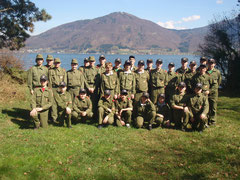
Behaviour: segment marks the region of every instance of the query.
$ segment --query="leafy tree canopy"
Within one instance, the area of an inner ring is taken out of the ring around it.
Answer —
[[[28,31],[33,33],[34,29],[34,22],[40,21],[44,21],[45,22],[50,19],[51,19],[51,17],[44,9],[40,10],[36,7],[34,3],[28,0],[1,0],[0,3],[0,49],[4,48],[8,48],[11,50],[17,50],[24,46],[25,44],[24,45],[25,40],[29,37]]]

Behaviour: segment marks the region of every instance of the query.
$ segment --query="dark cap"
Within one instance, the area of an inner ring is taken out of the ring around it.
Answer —
[[[163,63],[162,59],[157,59],[156,61],[156,65],[157,63],[162,64]]]
[[[95,61],[95,57],[93,56],[89,56],[88,60],[91,62],[94,62]]]
[[[111,95],[111,90],[105,90],[104,93],[104,95],[109,95],[107,96]]]
[[[142,97],[150,98],[149,97],[149,93],[145,92],[143,92]]]
[[[216,63],[215,59],[209,59],[208,62],[210,64],[215,64]]]
[[[170,62],[168,66],[173,66],[174,68],[175,64],[172,62]]]
[[[147,59],[147,63],[153,63],[153,60],[151,59]]]
[[[178,87],[186,87],[186,86],[185,82],[180,82],[178,85]]]
[[[131,64],[130,60],[126,60],[124,64],[124,66],[127,65],[131,65]]]
[[[206,57],[202,57],[201,56],[200,61],[204,62],[202,61],[207,61],[209,59]]]
[[[86,94],[86,89],[82,88],[81,88],[79,92],[79,93]]]
[[[104,55],[100,55],[99,58],[100,59],[105,59],[105,56]]]
[[[206,68],[207,66],[204,64],[202,64],[198,67],[202,68]]]
[[[190,65],[196,65],[197,64],[196,61],[194,61],[194,60],[190,62]]]
[[[188,58],[184,57],[181,59],[181,61],[186,62],[188,62]]]
[[[88,58],[84,58],[84,62],[88,62],[89,61]]]
[[[160,97],[165,98],[165,94],[162,93],[157,96]]]
[[[62,87],[66,87],[66,83],[62,81],[63,82],[60,82],[59,86]]]
[[[48,79],[49,78],[45,75],[43,75],[40,77],[40,81],[47,81]]]
[[[144,67],[145,63],[143,60],[139,60],[138,63],[138,65],[143,65]]]
[[[132,58],[136,59],[135,58],[135,56],[131,55],[129,56],[129,60]]]
[[[121,91],[121,95],[128,95],[128,91],[124,89]]]
[[[114,62],[118,62],[121,63],[122,62],[120,58],[118,58],[114,60],[116,61]]]
[[[197,83],[195,87],[196,88],[201,88],[202,90],[202,83]]]

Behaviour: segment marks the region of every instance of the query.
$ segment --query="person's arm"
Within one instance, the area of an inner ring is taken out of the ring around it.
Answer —
[[[52,106],[53,102],[53,94],[52,90],[48,89],[48,103],[43,106],[42,109],[42,110],[46,110],[50,108]]]
[[[31,67],[28,71],[28,73],[27,78],[28,76],[27,81],[28,87],[30,91],[30,92],[33,96],[34,91],[33,93],[33,87],[32,83],[33,85],[32,73],[32,69]]]

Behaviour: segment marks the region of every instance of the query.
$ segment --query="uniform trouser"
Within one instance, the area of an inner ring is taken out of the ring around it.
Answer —
[[[99,125],[103,124],[103,121],[106,116],[110,117],[108,119],[107,125],[108,124],[113,124],[114,122],[114,117],[113,113],[110,113],[105,110],[103,109],[105,108],[99,107],[98,110],[98,115]]]
[[[200,118],[200,114],[193,114],[194,121],[192,123],[192,129],[195,130],[199,130],[200,131],[204,130],[205,126],[205,125],[207,122],[207,117],[206,119],[202,119]]]
[[[130,124],[131,123],[131,119],[132,111],[123,111],[122,113],[121,120],[123,120],[126,124]],[[117,119],[116,122],[117,126],[121,127],[122,125],[119,119]]]
[[[49,110],[43,110],[45,111],[38,112],[36,116],[32,116],[33,120],[35,124],[35,127],[38,128],[41,126],[41,127],[46,128],[48,127],[48,114]]]
[[[68,87],[68,92],[71,94],[72,100],[73,101],[76,95],[77,97],[79,95],[80,87],[76,86],[77,87]]]
[[[187,112],[182,111],[184,110],[179,110],[173,109],[173,120],[175,124],[175,127],[181,129],[182,129],[186,128],[189,121],[189,113]]]
[[[156,114],[156,112],[152,111],[142,116],[137,116],[136,119],[136,126],[137,128],[141,128],[143,126],[144,122],[144,121],[149,122],[149,125],[152,125],[154,122]]]
[[[90,96],[91,103],[92,101],[93,113],[94,113],[93,116],[96,117],[97,117],[98,103],[99,97],[97,92],[96,89],[93,93],[89,93],[88,91],[88,95]]]
[[[151,102],[152,100],[153,104],[156,104],[157,103],[157,99],[159,94],[163,94],[164,92],[164,87],[162,87],[156,88],[152,87],[151,96]]]
[[[63,111],[58,111],[58,117],[59,125],[61,126],[65,126],[70,127],[71,125],[71,114],[67,114],[66,111],[67,110],[61,110]]]
[[[209,117],[209,121],[208,123],[210,124],[214,122],[216,122],[217,118],[217,105],[218,95],[218,91],[214,91],[216,92],[212,92],[209,96],[208,98],[209,104],[209,115],[208,113]]]
[[[58,117],[58,112],[57,105],[54,101],[51,108],[51,116],[54,122],[56,122],[56,121]],[[57,90],[58,88],[52,88],[52,89],[53,94],[54,100],[57,92]]]
[[[89,112],[85,115],[87,116],[81,116],[78,112],[74,111],[73,110],[72,115],[73,119],[77,121],[79,121],[84,123],[88,120],[92,120],[91,119],[93,116],[93,112]]]
[[[166,87],[165,92],[165,102],[169,104],[170,104],[170,100],[172,96],[176,93],[175,87]]]
[[[155,123],[156,121],[156,126],[158,127],[159,126],[163,127],[167,127],[167,120],[162,117],[156,116]]]

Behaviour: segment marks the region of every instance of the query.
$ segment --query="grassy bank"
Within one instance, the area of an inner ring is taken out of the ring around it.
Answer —
[[[48,129],[33,130],[33,124],[29,118],[29,107],[28,97],[21,97],[17,100],[5,101],[5,103],[1,103],[0,124],[0,179],[107,179],[206,179],[210,178],[217,179],[240,179],[240,98],[221,96],[219,100],[219,113],[218,122],[216,126],[206,129],[205,133],[191,132],[184,132],[168,129],[155,129],[150,132],[144,129],[110,127],[99,130],[93,125],[81,124],[73,125],[73,129],[62,128],[50,125]],[[20,92],[26,91],[26,87],[19,87]],[[23,94],[17,91],[15,96]]]

